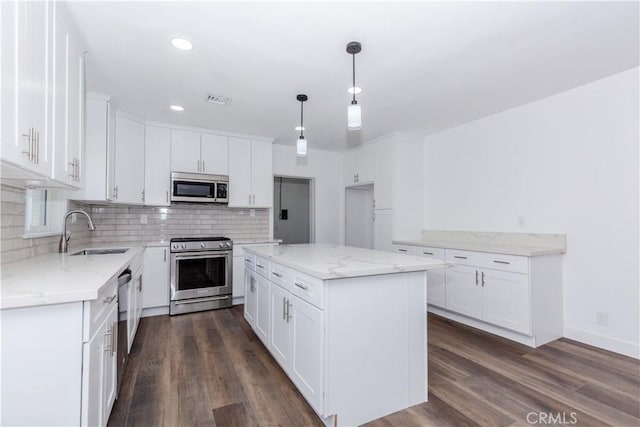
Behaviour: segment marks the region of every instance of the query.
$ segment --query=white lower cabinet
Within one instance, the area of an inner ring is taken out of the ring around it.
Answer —
[[[233,249],[232,278],[232,290],[233,304],[242,304],[245,297],[245,286],[244,282],[245,278],[245,263],[246,265],[244,248],[246,247],[270,245],[277,245],[277,243],[253,243],[249,244],[234,244]],[[250,268],[256,269],[253,265],[249,260]]]
[[[436,269],[427,271],[427,285],[428,289],[427,296],[427,304],[436,307],[445,308],[446,304],[445,269]],[[445,260],[445,256],[444,249],[440,248],[405,245],[392,244],[394,251],[403,254],[410,255],[414,255]]]
[[[491,270],[481,270],[482,298],[483,320],[527,335],[531,333],[529,283],[528,276],[523,274]]]
[[[480,319],[482,318],[482,289],[479,285],[479,272],[476,268],[467,266],[457,266],[449,269],[446,273],[446,285],[447,289],[446,300],[446,308],[452,311],[468,316]]]
[[[249,268],[245,268],[244,275],[244,286],[245,290],[244,301],[244,317],[251,326],[255,328],[255,324],[257,301],[257,291],[256,278],[255,280],[256,273]]]
[[[170,256],[168,247],[147,247],[144,251],[143,269],[144,273],[144,285],[142,299],[142,309],[162,307],[168,307],[170,302],[169,295],[169,289],[170,269],[169,262]]]
[[[255,328],[258,337],[268,346],[268,335],[270,314],[269,305],[270,293],[269,280],[257,274],[255,283],[256,289],[256,305]]]
[[[274,357],[283,368],[288,372],[290,365],[290,359],[291,337],[289,325],[289,321],[288,306],[291,295],[288,291],[273,283],[270,284],[270,304],[271,322],[269,330],[270,335],[268,347]]]

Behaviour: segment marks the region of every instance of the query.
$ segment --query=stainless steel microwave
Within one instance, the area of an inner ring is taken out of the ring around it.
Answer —
[[[171,202],[178,202],[207,203],[228,203],[228,191],[229,181],[228,176],[193,173],[171,172]]]

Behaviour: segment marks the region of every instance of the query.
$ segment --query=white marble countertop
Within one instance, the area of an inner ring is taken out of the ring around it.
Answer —
[[[169,247],[170,243],[170,241],[168,240],[163,240],[159,241],[155,241],[149,242],[144,243],[144,246],[147,247]]]
[[[294,245],[260,246],[245,248],[245,251],[260,256],[268,258],[277,263],[317,278],[325,280],[332,279],[420,271],[447,267],[447,263],[436,259],[399,254],[352,247],[326,244],[300,244]]]
[[[449,241],[443,240],[422,239],[418,240],[395,240],[391,242],[394,244],[416,246],[420,246],[449,249],[468,250],[470,251],[494,253],[507,255],[536,256],[565,253],[565,249],[554,247],[546,247],[528,246],[509,244],[496,244],[480,242],[462,241],[457,241],[453,240]]]
[[[261,244],[277,244],[282,243],[282,239],[232,239],[234,245],[240,245]]]
[[[0,296],[0,309],[13,308],[65,303],[97,299],[100,289],[114,276],[120,273],[138,255],[142,253],[144,247],[127,244],[109,247],[130,248],[127,252],[120,254],[90,255],[71,256],[80,249],[73,250],[66,254],[52,253],[38,256],[2,266],[1,271]]]

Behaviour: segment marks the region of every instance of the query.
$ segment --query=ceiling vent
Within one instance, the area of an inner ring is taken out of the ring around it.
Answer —
[[[226,97],[219,95],[212,94],[208,94],[207,98],[207,102],[214,104],[222,105],[226,105],[230,103],[231,102],[231,98],[230,97]]]

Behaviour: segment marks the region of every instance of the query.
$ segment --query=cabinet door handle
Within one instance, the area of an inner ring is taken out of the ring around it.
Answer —
[[[140,292],[142,292],[142,289],[143,277],[141,274],[138,280],[139,281],[138,290]]]
[[[485,285],[485,274],[483,271],[481,274],[481,279],[482,287],[486,286]]]
[[[479,277],[478,277],[479,275],[477,269],[475,272],[475,285],[477,286],[479,283]]]
[[[202,172],[205,172],[206,168],[205,170],[205,162],[206,161],[202,160]]]
[[[494,263],[509,265],[511,263],[507,261],[493,260]]]
[[[465,256],[454,256],[454,258],[461,259],[467,259],[467,257]]]
[[[116,299],[117,295],[113,295],[113,296],[105,298],[103,301],[104,304],[110,304]]]
[[[75,179],[75,163],[73,162],[69,162],[70,170],[69,176],[74,179]]]
[[[117,341],[118,343],[117,336],[117,326],[118,322],[116,320],[114,323],[113,321],[112,329],[113,331],[111,337],[112,335],[112,351],[111,356],[113,357],[115,353],[116,355],[117,353]]]
[[[287,301],[287,323],[289,323],[289,321],[292,317],[292,315],[290,313],[290,309],[292,305],[288,299]]]
[[[256,267],[262,269],[266,268],[262,265],[257,263],[256,263]]]
[[[407,249],[398,248],[398,251],[401,252],[406,253],[407,251]]]
[[[109,329],[111,330],[105,331],[103,336],[108,339],[108,341],[104,347],[104,351],[112,354],[113,333],[113,329]]]
[[[169,192],[167,189],[166,194],[166,202],[168,205],[169,201]]]
[[[286,297],[283,297],[283,320],[286,320],[287,315],[286,314]]]
[[[252,204],[255,205],[255,194],[253,194],[252,197]]]
[[[272,272],[272,275],[277,276],[275,277],[281,278],[282,276],[282,274],[277,272]]]
[[[114,189],[113,195],[114,199],[118,200],[118,186],[115,186]]]
[[[35,138],[33,142],[33,157],[36,163],[36,164],[40,163],[40,133],[39,131],[35,131],[34,136],[35,134]]]
[[[167,260],[167,251],[168,250],[164,249],[163,254],[163,262],[167,263],[166,262]]]
[[[200,160],[197,160],[197,169],[199,173],[201,171],[200,166]]]
[[[27,134],[22,134],[23,137],[27,139],[28,144],[27,151],[22,151],[23,154],[27,154],[27,157],[30,162],[32,160],[31,156],[32,146],[32,136],[33,128],[29,127],[29,133]]]
[[[250,206],[251,202],[251,194],[249,194],[248,198],[249,196],[248,203]]]
[[[432,252],[423,252],[424,255],[434,255],[434,253]]]
[[[306,291],[310,288],[309,287],[303,284],[296,282],[294,282],[294,285],[297,287],[302,289]]]

